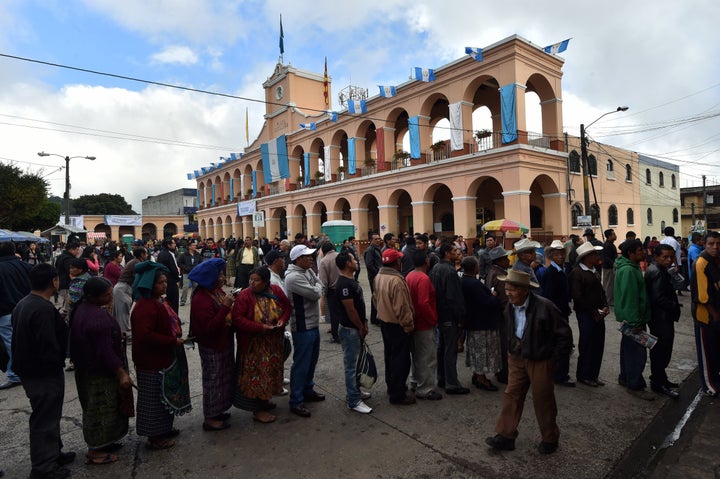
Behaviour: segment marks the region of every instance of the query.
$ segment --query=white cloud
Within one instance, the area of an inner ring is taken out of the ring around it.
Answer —
[[[151,61],[159,63],[175,64],[186,65],[192,65],[198,63],[198,55],[190,48],[186,46],[175,45],[173,46],[167,46],[161,51],[151,55]]]

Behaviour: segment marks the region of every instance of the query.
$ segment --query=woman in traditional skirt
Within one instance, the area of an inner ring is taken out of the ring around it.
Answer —
[[[184,354],[182,333],[179,319],[172,308],[164,302],[163,297],[167,288],[167,269],[158,262],[144,261],[136,265],[133,289],[136,300],[135,306],[131,314],[132,340],[132,354],[137,376],[138,390],[136,429],[138,435],[149,437],[145,447],[152,449],[167,449],[175,445],[173,438],[180,432],[173,428],[174,415],[182,414],[190,410],[189,390],[187,386],[187,364]]]
[[[112,303],[113,287],[110,281],[101,277],[92,277],[83,285],[83,296],[73,309],[70,319],[71,357],[75,365],[75,374],[78,396],[83,412],[83,435],[88,447],[85,464],[108,464],[118,460],[118,456],[110,453],[122,446],[118,442],[128,433],[128,416],[132,414],[132,402],[131,381],[127,371],[127,365],[122,335],[119,325],[104,307]]]
[[[277,406],[269,400],[273,395],[282,392],[283,370],[283,348],[284,328],[290,316],[292,306],[281,288],[270,283],[270,272],[266,265],[253,270],[250,274],[249,287],[240,292],[234,304],[232,319],[237,332],[238,351],[237,356],[237,382],[233,402],[236,407],[253,412],[255,421],[266,423],[274,422],[277,417],[267,412]]]
[[[219,258],[210,258],[195,266],[189,274],[189,279],[198,285],[192,295],[190,317],[190,336],[198,344],[202,369],[203,403],[203,412],[204,416],[203,429],[207,431],[218,431],[228,428],[230,414],[226,412],[232,405],[234,378],[233,338],[230,327],[231,323],[231,310],[234,300],[233,296],[225,294],[222,288],[226,279],[225,273],[226,261]]]
[[[463,275],[461,280],[465,305],[464,327],[467,332],[466,345],[466,365],[473,370],[472,384],[478,388],[490,391],[498,391],[498,387],[489,380],[488,375],[495,375],[501,368],[501,348],[499,329],[502,319],[502,313],[500,303],[496,296],[496,292],[491,292],[477,277],[479,270],[479,264],[477,258],[473,256],[463,258],[461,265]]]

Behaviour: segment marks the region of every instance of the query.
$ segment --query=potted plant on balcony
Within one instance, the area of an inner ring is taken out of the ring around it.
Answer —
[[[247,190],[246,197],[244,198],[248,199],[252,196],[253,192],[253,190],[254,189],[250,188]]]
[[[319,171],[316,171],[314,177],[315,175],[316,184],[320,184],[324,183],[324,176],[325,176],[323,171],[317,170]]]
[[[363,163],[364,167],[363,168],[363,176],[366,176],[374,173],[375,171],[376,161],[375,159],[371,157],[366,157]]]
[[[410,153],[406,151],[402,150],[397,150],[393,156],[393,164],[394,168],[401,168],[407,165],[407,161],[410,157]]]
[[[487,129],[484,129],[480,130],[476,130],[474,134],[475,138],[479,141],[483,139],[488,138],[492,135],[491,131]]]
[[[299,175],[296,179],[297,187],[298,189],[304,187],[304,177],[303,175]]]

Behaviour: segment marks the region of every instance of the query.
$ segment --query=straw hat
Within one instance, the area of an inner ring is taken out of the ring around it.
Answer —
[[[550,245],[550,249],[558,250],[563,249],[565,248],[563,243],[559,240],[553,240],[551,244]]]
[[[594,246],[591,242],[587,242],[579,246],[576,251],[578,256],[577,257],[577,262],[580,262],[583,258],[589,254],[598,252],[603,250],[603,246]]]
[[[535,241],[525,238],[513,244],[516,252],[516,253],[520,253],[522,251],[530,249],[534,250],[541,247],[541,244]]]
[[[539,284],[531,280],[529,274],[518,270],[511,269],[506,276],[499,276],[496,278],[500,281],[518,286],[532,288],[539,288]]]
[[[491,262],[493,262],[503,257],[505,257],[512,253],[511,252],[506,250],[501,246],[496,246],[495,248],[491,249],[488,253],[489,258]]]

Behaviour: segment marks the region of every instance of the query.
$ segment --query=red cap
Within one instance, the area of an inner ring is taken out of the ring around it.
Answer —
[[[398,259],[403,257],[403,253],[402,253],[397,250],[392,248],[387,248],[382,254],[382,258],[383,264],[390,264],[395,263]]]

